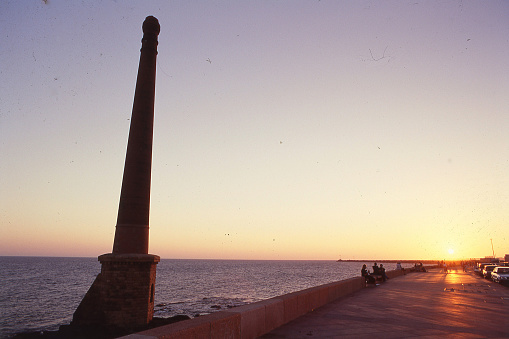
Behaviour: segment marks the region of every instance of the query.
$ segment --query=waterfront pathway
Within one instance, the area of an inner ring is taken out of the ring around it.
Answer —
[[[274,338],[396,338],[421,337],[496,338],[509,338],[509,288],[491,282],[469,272],[453,271],[447,274],[436,269],[425,273],[413,273],[392,279],[376,287],[368,287],[349,296],[325,305],[276,329],[261,337],[265,339]]]

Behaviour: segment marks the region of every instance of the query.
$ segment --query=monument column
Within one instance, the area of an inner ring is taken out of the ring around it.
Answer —
[[[152,150],[154,111],[156,66],[157,47],[158,43],[157,39],[160,29],[157,18],[150,16],[143,23],[143,37],[131,122],[118,213],[113,249],[113,253],[137,253],[148,254],[150,194]]]
[[[153,319],[156,267],[160,259],[157,255],[148,254],[151,168],[155,90],[157,48],[160,29],[158,20],[152,16],[148,16],[143,23],[143,37],[126,156],[113,249],[112,253],[100,255],[98,259],[101,263],[101,271],[73,315],[71,326],[116,329],[135,329],[148,323]]]

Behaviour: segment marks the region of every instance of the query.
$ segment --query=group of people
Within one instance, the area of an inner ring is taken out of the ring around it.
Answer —
[[[367,269],[367,268],[366,264],[363,265],[361,271],[361,275],[365,278],[365,282],[367,283],[371,283],[376,285],[376,276],[381,276],[383,282],[384,282],[389,279],[386,274],[385,268],[384,268],[382,263],[379,267],[375,261],[373,268],[373,273],[370,273]]]
[[[414,271],[417,272],[426,272],[426,269],[423,265],[421,261],[419,264],[415,263],[414,266]]]

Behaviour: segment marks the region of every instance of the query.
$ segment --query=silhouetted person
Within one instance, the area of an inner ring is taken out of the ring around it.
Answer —
[[[384,282],[389,279],[387,275],[386,274],[385,267],[384,269],[383,264],[381,264],[379,268],[379,271],[382,276],[382,278]]]
[[[373,274],[377,275],[381,274],[380,271],[380,269],[376,262],[375,262],[373,266]]]
[[[365,281],[365,283],[372,283],[376,286],[375,282],[376,282],[374,277],[370,275],[368,271],[367,270],[367,266],[364,264],[362,267],[361,271],[361,275],[364,277]]]

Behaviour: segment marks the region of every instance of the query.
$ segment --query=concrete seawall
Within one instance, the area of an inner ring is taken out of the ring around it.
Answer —
[[[302,290],[258,302],[203,316],[129,335],[121,338],[138,339],[203,338],[236,338],[245,339],[256,338],[326,304],[365,288],[363,277],[356,277]],[[393,278],[405,274],[401,270],[387,271],[388,278]]]

